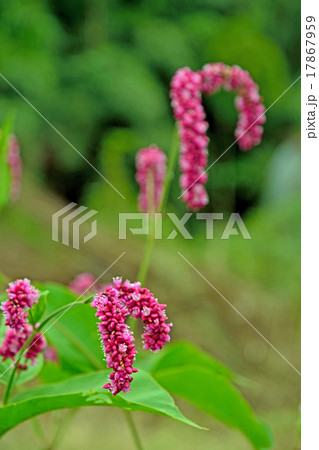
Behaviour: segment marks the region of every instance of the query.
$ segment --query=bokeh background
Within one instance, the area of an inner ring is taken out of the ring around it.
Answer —
[[[61,0],[3,0],[0,4],[0,71],[127,199],[122,199],[4,80],[0,79],[0,122],[12,111],[15,115],[14,131],[20,142],[24,168],[21,197],[18,202],[2,211],[0,217],[0,269],[11,279],[26,276],[34,280],[67,282],[80,272],[88,271],[98,276],[125,250],[125,255],[103,278],[106,283],[117,274],[135,280],[143,248],[143,237],[129,236],[126,241],[118,240],[118,212],[133,212],[137,210],[134,158],[139,148],[155,142],[168,153],[174,125],[169,97],[169,83],[176,70],[184,65],[198,71],[205,63],[221,61],[247,69],[259,85],[267,108],[300,76],[300,3],[295,0],[277,0],[271,4],[266,0],[166,0],[148,1],[82,0],[65,2]],[[240,213],[252,237],[249,241],[235,235],[226,241],[220,239],[226,221],[216,225],[214,240],[205,240],[205,223],[191,218],[188,225],[195,239],[188,241],[181,239],[157,241],[153,256],[147,284],[168,306],[168,313],[174,324],[173,339],[186,338],[208,351],[245,379],[240,388],[259,416],[269,423],[275,438],[275,449],[299,449],[298,425],[300,390],[298,374],[193,271],[177,253],[181,252],[281,352],[298,368],[300,340],[299,278],[300,210],[299,142],[300,136],[300,85],[298,81],[268,112],[263,142],[255,149],[243,154],[235,144],[209,171],[208,191],[211,200],[204,212]],[[237,431],[229,429],[179,401],[184,413],[211,430],[199,431],[161,417],[136,413],[136,420],[147,449],[250,449],[249,443]],[[133,448],[121,411],[92,408],[77,411],[56,449],[110,448]],[[98,211],[98,235],[78,251],[51,240],[51,215],[72,200]],[[210,164],[233,142],[236,114],[231,93],[221,92],[204,100],[210,128]],[[22,445],[25,449],[44,448],[41,438],[33,437],[32,424],[24,423],[3,437],[1,448],[10,450]],[[167,209],[181,216],[186,206],[179,200],[178,173],[177,169]],[[56,421],[64,420],[64,412],[40,417],[49,434]]]

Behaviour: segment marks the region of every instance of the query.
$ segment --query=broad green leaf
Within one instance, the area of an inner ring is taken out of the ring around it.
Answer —
[[[218,374],[224,375],[229,378],[233,378],[233,375],[230,369],[215,359],[208,353],[200,349],[190,342],[184,341],[178,341],[167,346],[167,350],[165,352],[165,346],[162,352],[157,354],[157,357],[153,364],[152,370],[156,372],[168,368],[185,366],[190,364],[199,366],[203,366],[210,369]]]
[[[33,306],[29,313],[30,322],[34,325],[38,323],[39,323],[45,312],[47,304],[47,297],[50,291],[46,290],[41,292],[39,298],[38,302]]]
[[[180,397],[221,421],[230,426],[238,429],[246,435],[256,449],[263,449],[271,447],[271,441],[269,433],[265,426],[256,419],[252,410],[248,403],[241,394],[231,383],[229,378],[204,365],[193,365],[191,359],[188,365],[165,368],[153,372],[154,378],[166,389],[172,394]]]
[[[28,368],[27,370],[19,371],[18,376],[16,379],[15,384],[18,385],[23,384],[29,381],[38,376],[38,375],[43,367],[44,361],[43,355],[39,354],[33,365],[30,361],[27,362]],[[13,362],[10,358],[5,361],[0,361],[0,375],[3,374],[0,378],[0,383],[7,385],[11,374],[12,368],[11,366]],[[25,363],[25,360],[22,361]]]
[[[48,411],[64,408],[68,408],[93,405],[98,406],[113,406],[132,411],[137,410],[166,416],[198,428],[202,428],[188,419],[180,412],[171,396],[148,374],[142,370],[135,374],[131,392],[124,394],[119,394],[113,397],[112,395],[101,387],[106,382],[108,371],[90,373],[74,377],[59,383],[43,386],[23,392],[15,397],[9,405],[0,408],[0,436],[20,423],[30,418]]]
[[[57,363],[50,361],[46,361],[39,375],[39,378],[42,382],[47,384],[52,383],[60,382],[70,378],[70,373],[67,371],[63,370],[63,369],[59,363]]]
[[[105,367],[104,357],[97,330],[97,320],[95,316],[95,310],[89,305],[76,305],[53,319],[42,329],[51,345],[57,349],[59,359],[63,369],[73,373],[78,373],[91,371],[95,369],[100,369]],[[38,284],[41,290],[47,290],[50,292],[47,303],[47,313],[49,314],[64,305],[83,300],[83,297],[80,298],[65,286],[53,283]]]

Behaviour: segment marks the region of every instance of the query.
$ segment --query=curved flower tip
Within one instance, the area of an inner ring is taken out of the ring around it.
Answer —
[[[91,292],[95,292],[99,289],[97,284],[96,282],[96,278],[90,273],[82,273],[78,275],[77,275],[68,285],[71,290],[75,293],[81,295],[87,291]]]
[[[39,296],[39,291],[35,287],[31,285],[30,280],[26,279],[19,279],[9,284],[9,288],[7,290],[7,295],[8,299],[3,303],[1,307],[6,320],[5,319],[5,324],[15,330],[18,331],[23,329],[27,321],[28,313],[24,310],[31,308],[34,304],[38,302]]]
[[[263,129],[261,126],[265,121],[265,109],[262,103],[262,98],[259,94],[259,87],[253,80],[248,72],[242,69],[238,66],[234,66],[230,67],[221,63],[209,64],[205,66],[201,72],[204,86],[207,93],[211,93],[221,86],[230,91],[234,91],[237,95],[235,99],[235,104],[239,114],[239,117],[235,134],[239,147],[243,150],[247,150],[259,144],[262,137]],[[217,73],[219,78],[217,83],[211,73]]]
[[[257,85],[246,71],[237,66],[230,67],[222,63],[206,64],[202,70],[195,72],[186,67],[178,70],[171,81],[171,103],[178,126],[181,143],[180,156],[180,169],[182,173],[180,180],[183,200],[192,211],[204,207],[208,202],[208,197],[204,185],[207,181],[206,169],[207,165],[207,148],[209,140],[206,134],[209,125],[205,120],[205,113],[202,103],[201,93],[212,94],[222,87],[236,92],[237,96],[235,102],[239,115],[235,136],[239,146],[243,150],[247,150],[260,143],[263,130],[261,126],[265,121],[265,109],[262,102]]]
[[[9,358],[14,359],[16,355],[21,349],[25,343],[27,339],[31,336],[33,329],[30,324],[24,324],[22,328],[17,331],[17,330],[10,328],[7,329],[2,345],[0,347],[0,356],[2,356],[2,360],[4,361]],[[42,333],[37,333],[33,338],[31,342],[24,355],[27,360],[31,360],[31,364],[34,364],[37,357],[46,347],[46,341]],[[19,363],[19,370],[26,370],[28,365]]]
[[[139,199],[138,197],[139,209],[143,212],[147,212],[156,211],[160,205],[163,189],[163,184],[166,172],[166,155],[161,149],[154,145],[139,150],[136,157],[136,179],[140,187]]]
[[[134,345],[134,338],[125,321],[129,313],[133,318],[141,318],[144,324],[145,332],[143,335],[144,341],[144,348],[157,352],[162,348],[164,344],[170,340],[169,334],[172,324],[166,324],[167,318],[165,314],[165,304],[159,304],[152,293],[147,288],[142,288],[139,282],[130,283],[129,281],[122,282],[122,278],[117,278],[113,280],[113,285],[109,285],[104,292],[97,294],[92,302],[92,307],[97,308],[96,316],[102,321],[97,325],[101,335],[101,339],[106,357],[107,367],[114,369],[110,376],[110,382],[103,386],[115,395],[122,391],[127,393],[130,389],[130,384],[133,380],[132,374],[139,371],[132,366],[137,352]]]

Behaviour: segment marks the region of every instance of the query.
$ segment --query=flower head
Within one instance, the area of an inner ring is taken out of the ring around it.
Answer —
[[[25,343],[27,339],[32,335],[33,327],[29,324],[24,324],[22,328],[18,330],[18,331],[12,328],[8,328],[5,335],[4,340],[0,348],[0,356],[2,356],[2,360],[4,361],[10,357],[13,361],[16,355],[21,349]],[[34,364],[38,354],[44,350],[46,346],[46,340],[41,332],[35,335],[29,345],[24,355],[23,355],[27,360],[31,360],[31,364]],[[18,368],[22,370],[27,369],[27,365],[19,362]]]
[[[130,390],[130,384],[133,379],[132,374],[138,370],[133,367],[136,352],[134,344],[134,338],[125,321],[128,311],[119,299],[117,290],[113,287],[109,286],[104,293],[97,294],[92,302],[92,306],[97,310],[96,315],[101,321],[98,325],[105,354],[108,367],[114,369],[110,376],[110,382],[105,384],[103,387],[110,390],[113,395],[115,395],[122,391],[127,392]]]
[[[204,171],[207,165],[207,148],[209,140],[205,133],[209,125],[205,120],[205,113],[202,105],[201,94],[202,82],[200,74],[188,68],[182,68],[177,71],[172,80],[170,93],[174,112],[174,116],[178,124],[181,143],[180,168],[182,174],[180,179],[180,183],[183,193],[182,199],[186,202],[189,208],[195,210],[206,205],[208,201],[208,197],[204,185],[207,180],[207,176]]]
[[[163,184],[166,172],[166,156],[164,152],[153,144],[152,146],[139,150],[136,157],[136,166],[137,170],[136,175],[136,179],[140,186],[140,190],[138,202],[139,202],[139,209],[143,212],[148,212],[152,210],[156,211],[158,209],[161,199],[163,188]]]
[[[243,150],[247,150],[260,143],[263,131],[261,125],[265,120],[264,114],[265,110],[258,92],[258,87],[247,72],[236,66],[231,67],[222,63],[206,64],[202,70],[195,72],[188,68],[179,69],[172,79],[170,92],[174,116],[178,124],[181,145],[180,152],[180,168],[181,172],[180,183],[183,192],[182,197],[189,209],[196,210],[208,204],[208,196],[204,185],[207,181],[207,148],[209,140],[206,134],[209,125],[205,120],[205,114],[202,104],[201,93],[211,94],[216,92],[221,87],[236,92],[237,96],[235,102],[239,114],[239,118],[235,134],[239,147]]]
[[[144,340],[144,348],[154,351],[159,351],[165,343],[169,341],[169,334],[172,324],[166,324],[167,318],[164,311],[165,305],[159,303],[152,293],[146,288],[142,288],[139,282],[130,283],[129,281],[122,282],[122,278],[117,278],[113,280],[113,285],[109,285],[104,292],[97,294],[92,302],[92,306],[97,310],[96,315],[101,321],[98,325],[104,350],[106,357],[107,367],[114,369],[110,376],[110,382],[104,385],[104,388],[108,389],[115,395],[122,391],[126,392],[130,390],[130,384],[133,380],[132,374],[138,371],[133,365],[136,353],[133,334],[129,329],[125,322],[126,317],[130,314],[135,318],[142,318],[145,327]]]
[[[24,310],[31,308],[34,304],[38,302],[39,296],[39,291],[35,287],[31,285],[30,280],[26,279],[19,279],[14,282],[10,283],[7,293],[8,300],[5,301],[2,305],[2,310],[6,319],[5,324],[18,331],[23,329],[27,321],[28,313]]]

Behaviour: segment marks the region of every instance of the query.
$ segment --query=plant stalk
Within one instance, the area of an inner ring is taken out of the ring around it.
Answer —
[[[179,147],[179,142],[177,126],[175,126],[173,134],[171,147],[169,157],[167,171],[163,187],[163,192],[158,210],[158,214],[162,212],[166,206],[168,196],[175,169]],[[150,264],[151,257],[155,242],[155,225],[154,204],[148,201],[150,205],[150,228],[145,247],[143,256],[137,276],[137,279],[143,286],[145,282]],[[135,445],[138,450],[143,450],[140,438],[132,417],[130,411],[124,411],[125,417],[132,434]],[[152,186],[152,179],[150,183],[150,188],[147,193],[152,194],[152,202],[154,202],[154,182]],[[133,332],[135,331],[137,321],[132,319],[130,322],[130,327]],[[148,195],[148,199],[150,199],[150,195]]]
[[[158,210],[158,213],[161,213],[165,209],[170,187],[172,181],[177,159],[179,148],[179,140],[177,126],[176,126],[173,133],[172,142],[170,151],[169,156],[167,172],[164,183],[162,196]],[[154,214],[151,212],[149,233],[145,247],[143,256],[137,276],[137,280],[141,282],[142,286],[145,283],[147,274],[151,259],[151,255],[153,250],[154,245],[155,221]]]
[[[6,405],[9,401],[12,391],[14,387],[14,379],[18,368],[18,364],[25,351],[26,350],[33,339],[36,333],[34,329],[32,333],[29,337],[25,342],[18,354],[18,356],[15,360],[12,372],[7,385],[3,398],[3,404]]]
[[[137,450],[143,450],[143,448],[137,429],[133,420],[133,418],[131,412],[127,410],[123,410],[124,414],[126,420],[130,430]]]

